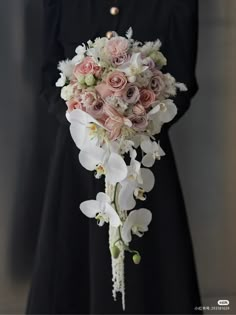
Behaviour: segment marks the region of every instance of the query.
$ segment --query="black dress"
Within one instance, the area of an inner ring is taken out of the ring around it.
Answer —
[[[93,174],[84,169],[78,162],[78,151],[70,135],[68,123],[65,118],[66,104],[60,99],[59,89],[54,86],[58,76],[57,65],[59,60],[74,57],[76,45],[99,36],[104,36],[108,30],[114,30],[123,36],[128,28],[132,26],[135,39],[142,41],[154,40],[160,38],[163,44],[163,51],[169,60],[166,70],[171,72],[178,80],[187,84],[189,91],[180,95],[176,100],[178,114],[173,121],[164,127],[160,135],[160,143],[167,155],[157,162],[153,169],[157,179],[155,188],[148,195],[145,207],[152,209],[153,217],[149,232],[134,245],[143,256],[141,265],[134,265],[128,256],[126,260],[126,313],[141,313],[145,314],[178,313],[187,314],[198,313],[193,309],[201,304],[190,232],[183,197],[168,133],[170,126],[178,120],[189,107],[191,99],[197,91],[197,83],[195,77],[195,70],[197,47],[198,19],[198,0],[82,0],[44,0],[45,14],[45,37],[42,95],[48,104],[50,112],[54,114],[58,121],[58,130],[52,154],[50,170],[45,198],[31,288],[27,305],[26,314],[79,314],[83,313],[100,314],[122,313],[121,303],[113,301],[111,291],[112,287],[110,253],[108,247],[108,227],[99,228],[94,220],[86,218],[79,210],[80,202],[95,197],[97,192],[103,190],[103,182],[94,178]],[[119,14],[114,16],[109,13],[112,6],[119,7]]]

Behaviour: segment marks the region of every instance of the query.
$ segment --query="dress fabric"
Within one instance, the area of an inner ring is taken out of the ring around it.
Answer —
[[[86,0],[44,0],[44,62],[42,68],[42,88],[41,93],[48,105],[49,112],[53,114],[58,122],[58,129],[52,153],[39,236],[35,258],[31,285],[26,308],[26,314],[122,314],[121,300],[114,302],[112,297],[111,262],[108,244],[108,226],[98,227],[95,221],[87,218],[79,211],[79,205],[82,201],[95,198],[97,191],[104,191],[104,182],[95,178],[93,173],[86,170],[79,164],[78,157],[79,152],[70,136],[69,125],[65,118],[66,105],[60,98],[60,90],[54,86],[59,74],[57,68],[58,61],[74,56],[77,45],[100,36],[104,36],[108,30],[116,30],[122,37],[131,25],[136,39],[142,41],[151,41],[159,38],[163,44],[162,50],[168,59],[168,65],[165,70],[174,75],[178,81],[186,83],[189,92],[183,93],[176,98],[178,113],[174,120],[163,128],[159,137],[161,145],[166,154],[152,169],[156,177],[156,184],[145,202],[145,207],[152,211],[153,217],[149,230],[144,237],[134,241],[133,247],[140,251],[142,258],[140,265],[134,265],[129,254],[126,255],[125,266],[126,292],[126,309],[124,313],[131,314],[192,314],[201,312],[193,309],[201,304],[194,254],[188,220],[173,153],[168,134],[169,129],[189,108],[191,99],[198,90],[195,74],[198,30],[198,4],[196,0],[150,0],[144,1],[132,0],[126,1]],[[114,16],[109,13],[112,6],[117,6],[120,10],[118,15]]]

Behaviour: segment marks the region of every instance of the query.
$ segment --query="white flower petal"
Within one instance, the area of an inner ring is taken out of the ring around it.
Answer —
[[[118,182],[120,182],[126,178],[127,174],[127,167],[122,157],[119,155],[115,153],[111,153],[105,166],[106,168],[106,173],[107,181],[112,184],[114,184]]]
[[[123,240],[127,245],[131,242],[132,238],[131,231],[132,225],[132,221],[128,219],[130,217],[128,216],[122,227],[121,232],[121,236]]]
[[[96,214],[100,212],[99,206],[99,202],[95,200],[87,200],[89,201],[85,201],[80,204],[80,209],[84,215],[85,215],[90,218],[94,218],[96,215]]]
[[[155,160],[152,154],[150,153],[149,153],[145,155],[142,160],[142,164],[146,167],[152,167],[154,165],[155,161]]]
[[[62,73],[60,73],[60,78],[57,80],[56,85],[58,87],[63,87],[65,85],[66,81],[66,76]]]
[[[99,192],[96,197],[96,200],[103,203],[107,203],[110,204],[111,202],[111,201],[110,197],[106,194],[102,192]]]
[[[93,145],[87,145],[84,149],[80,151],[79,156],[79,160],[82,166],[88,170],[92,171],[93,170],[95,169],[98,164],[102,164],[102,162],[104,158],[105,152],[103,149]]]
[[[150,223],[152,219],[152,214],[150,210],[143,208],[140,209],[131,211],[127,219],[132,222],[132,226],[137,226],[141,227],[145,229]]]
[[[147,140],[145,140],[141,142],[141,149],[146,153],[152,153],[153,151],[153,144],[151,140],[149,139]]]
[[[109,219],[109,221],[111,225],[111,226],[116,227],[120,226],[121,225],[121,221],[118,214],[117,213],[113,207],[107,203],[106,206],[106,213]]]
[[[177,108],[175,104],[174,104],[172,100],[169,100],[165,102],[166,106],[166,110],[165,111],[161,111],[159,112],[160,116],[159,115],[160,121],[161,121],[165,123],[169,122],[176,116],[177,112]]]
[[[142,188],[143,188],[145,192],[149,192],[153,189],[155,182],[155,177],[152,171],[148,169],[144,168],[141,168],[141,174],[143,181]]]
[[[119,199],[118,197],[119,203],[119,204],[122,210],[131,210],[135,207],[136,203],[135,199],[133,194],[136,187],[136,183],[134,181],[130,181],[126,180],[122,183],[121,184],[121,189],[119,193]]]
[[[89,136],[89,131],[86,127],[79,123],[74,123],[70,121],[71,122],[70,129],[71,136],[76,145],[79,149],[83,149],[86,144],[90,141]],[[67,115],[67,120],[71,119],[71,115]]]

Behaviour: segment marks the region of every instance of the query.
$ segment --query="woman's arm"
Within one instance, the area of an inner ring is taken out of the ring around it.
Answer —
[[[195,73],[196,69],[196,65],[198,44],[198,0],[174,0],[175,6],[170,21],[169,37],[167,41],[166,52],[168,63],[166,70],[174,76],[178,82],[182,82],[187,85],[188,91],[186,92],[179,92],[175,99],[175,103],[178,109],[178,113],[173,120],[165,125],[167,129],[182,117],[189,107],[192,98],[198,90],[198,86]]]
[[[60,19],[60,0],[43,0],[43,4],[44,12],[43,16],[44,20],[43,45],[43,53],[42,76],[41,91],[40,93],[44,101],[47,103],[49,112],[54,114],[61,123],[69,124],[66,119],[65,114],[67,108],[65,102],[61,99],[60,94],[60,89],[55,86],[56,81],[59,77],[59,72],[57,69],[58,62],[65,59],[63,47],[61,45],[58,40],[58,36]]]

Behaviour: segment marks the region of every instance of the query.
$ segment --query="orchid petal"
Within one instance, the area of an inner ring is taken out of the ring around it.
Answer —
[[[161,111],[159,112],[160,116],[160,120],[165,123],[169,122],[176,116],[177,112],[177,109],[176,105],[172,102],[174,101],[168,100],[170,101],[166,101],[165,106],[166,104],[166,109],[165,111]]]
[[[119,155],[115,153],[111,153],[106,164],[106,173],[107,181],[112,184],[116,184],[118,182],[122,182],[120,181],[124,180],[127,175],[127,167],[122,157]]]
[[[116,227],[120,226],[121,225],[121,221],[119,216],[112,206],[107,203],[106,206],[106,215],[108,216],[109,220],[111,226]]]
[[[142,188],[143,188],[145,192],[150,192],[153,188],[155,183],[155,179],[154,175],[152,171],[146,168],[141,168],[141,174],[143,181]]]
[[[136,202],[133,195],[134,191],[135,187],[136,189],[136,183],[133,181],[129,181],[127,180],[120,184],[122,185],[121,189],[119,193],[119,204],[122,210],[130,210],[134,208],[136,204]]]
[[[96,197],[96,200],[102,203],[106,203],[110,204],[111,202],[111,201],[110,197],[106,194],[102,192],[99,192]]]
[[[100,212],[99,206],[99,202],[95,200],[87,200],[89,201],[85,201],[80,204],[80,209],[84,215],[85,215],[90,218],[94,218],[96,215],[96,214]]]
[[[79,160],[82,166],[88,170],[93,171],[99,163],[101,165],[104,158],[105,152],[103,149],[96,146],[88,146],[83,149],[85,150],[81,150],[79,154]]]
[[[149,139],[147,140],[145,140],[141,142],[141,149],[146,153],[152,153],[153,151],[153,144],[151,140]]]
[[[154,165],[155,161],[155,160],[152,154],[150,153],[149,153],[145,155],[142,160],[142,164],[146,167],[152,167]]]

